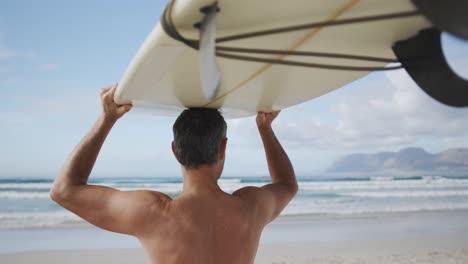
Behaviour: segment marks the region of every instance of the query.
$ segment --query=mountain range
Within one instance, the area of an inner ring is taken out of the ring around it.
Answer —
[[[463,148],[449,149],[439,153],[432,154],[421,148],[412,147],[403,149],[398,152],[381,152],[373,154],[364,154],[358,153],[347,155],[335,161],[327,171],[331,173],[361,173],[390,172],[438,174],[451,175],[468,175],[468,148]]]

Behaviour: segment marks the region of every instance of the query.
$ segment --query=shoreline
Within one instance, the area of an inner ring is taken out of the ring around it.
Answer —
[[[281,216],[264,229],[255,263],[384,263],[468,263],[468,210],[449,210],[447,211],[407,212],[376,214],[342,215],[297,215]],[[137,238],[105,231],[88,225],[83,227],[18,230],[0,230],[0,263],[72,263],[146,263],[145,256]]]
[[[369,218],[394,217],[417,215],[426,215],[446,213],[468,213],[468,209],[457,209],[426,210],[414,211],[397,211],[375,212],[351,213],[353,214],[346,213],[340,214],[334,213],[330,214],[322,213],[290,214],[277,216],[279,217],[271,224],[288,222],[309,221],[337,220]],[[94,226],[84,221],[80,222],[75,222],[67,224],[60,224],[56,226],[30,227],[22,227],[0,228],[0,233],[4,231],[20,231],[51,230],[67,230],[93,228]]]
[[[254,264],[269,264],[273,263],[292,264],[325,263],[334,264],[340,263],[344,264],[367,263],[411,263],[415,264],[438,263],[442,264],[451,263],[468,263],[468,239],[465,235],[456,237],[439,237],[435,239],[411,239],[384,241],[376,240],[353,242],[308,242],[260,244]],[[46,264],[76,264],[87,263],[91,264],[110,263],[118,263],[147,264],[143,249],[101,249],[99,250],[58,250],[4,254],[0,254],[0,261],[4,263],[27,264],[31,263]]]
[[[368,212],[348,214],[349,213],[337,214],[324,214],[320,213],[316,214],[297,214],[281,215],[274,221],[280,221],[297,220],[303,218],[308,220],[338,219],[354,219],[365,218],[388,217],[397,216],[420,215],[429,214],[452,213],[468,213],[468,209],[444,209],[442,210],[431,210],[409,211],[398,211],[376,212]]]

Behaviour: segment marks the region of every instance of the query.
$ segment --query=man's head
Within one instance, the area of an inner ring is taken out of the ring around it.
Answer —
[[[173,126],[174,141],[173,144],[173,151],[178,161],[186,170],[196,169],[203,165],[216,165],[220,160],[224,161],[224,157],[226,142],[226,133],[227,127],[226,122],[218,110],[205,108],[192,108],[183,111],[177,119]]]

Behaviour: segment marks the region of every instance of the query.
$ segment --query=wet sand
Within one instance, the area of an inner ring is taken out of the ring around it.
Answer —
[[[372,215],[373,214],[347,216],[333,215],[323,216],[317,215],[281,217],[266,228],[262,238],[255,263],[417,263],[468,263],[468,211],[442,211],[440,212],[399,213]],[[130,237],[99,230],[93,227],[35,230],[0,230],[0,246],[3,250],[0,255],[0,263],[10,264],[35,263],[43,264],[60,263],[68,264],[89,263],[146,263],[145,256],[136,239]]]

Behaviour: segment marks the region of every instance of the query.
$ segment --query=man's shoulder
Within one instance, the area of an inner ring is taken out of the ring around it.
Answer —
[[[145,201],[150,204],[155,205],[164,205],[169,203],[173,199],[169,196],[161,192],[150,190],[137,190],[133,191],[128,191],[130,192],[137,197],[142,200]]]
[[[246,186],[248,187],[244,187],[235,191],[232,195],[237,197],[243,200],[247,199],[249,200],[254,199],[259,195],[261,188],[253,186]]]
[[[262,226],[263,226],[270,222],[269,213],[272,209],[274,205],[268,198],[270,193],[262,187],[249,186],[240,189],[234,192],[232,196],[235,196],[246,204],[249,211],[254,213],[255,222]]]

